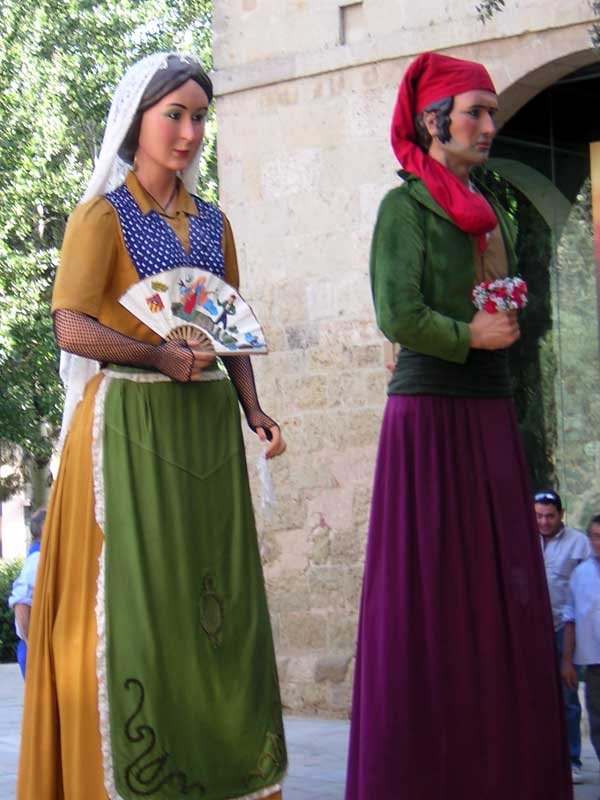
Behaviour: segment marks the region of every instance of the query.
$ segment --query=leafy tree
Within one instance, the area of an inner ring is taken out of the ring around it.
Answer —
[[[19,574],[23,563],[21,559],[9,562],[0,562],[0,663],[14,662],[16,658],[16,650],[18,643],[14,625],[14,614],[8,605],[8,599],[12,590],[12,584]]]
[[[506,9],[506,0],[481,0],[481,3],[475,6],[476,11],[479,19],[483,24],[492,19],[497,13]],[[591,42],[594,48],[600,49],[600,22],[593,22],[589,30],[589,34]],[[589,5],[596,19],[600,19],[600,0],[589,0]]]
[[[481,22],[485,24],[486,21],[492,19],[496,12],[503,10],[505,7],[505,0],[482,0],[481,4],[475,7]]]
[[[57,376],[57,353],[53,337],[49,306],[52,285],[67,216],[80,197],[93,167],[112,94],[125,66],[145,54],[159,50],[179,50],[198,54],[208,69],[211,65],[211,0],[63,0],[4,0],[0,24],[0,117],[0,311],[0,446],[25,453],[25,462],[40,470],[48,463],[60,418],[63,391]],[[200,191],[208,200],[216,197],[215,128],[213,119],[208,124]]]

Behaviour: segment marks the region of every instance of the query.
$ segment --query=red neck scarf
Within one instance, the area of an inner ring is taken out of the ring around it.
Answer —
[[[433,102],[473,90],[483,90],[496,93],[491,79],[485,68],[477,63],[457,59],[435,53],[424,53],[410,64],[400,85],[392,121],[391,140],[393,149],[403,168],[422,179],[433,198],[442,208],[459,229],[477,237],[480,250],[485,250],[487,234],[497,225],[497,218],[488,202],[481,195],[472,193],[453,173],[440,163],[423,152],[417,144],[413,118]]]

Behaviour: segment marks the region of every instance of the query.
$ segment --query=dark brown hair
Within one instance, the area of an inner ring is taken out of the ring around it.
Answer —
[[[40,540],[46,516],[46,508],[40,508],[33,513],[30,519],[29,526],[32,538],[35,541]]]
[[[424,114],[427,112],[435,112],[435,119],[437,131],[437,137],[439,141],[445,144],[451,139],[450,128],[450,115],[453,105],[454,97],[447,97],[432,103],[415,116],[414,123],[417,144],[424,152],[428,152],[431,144],[432,138],[428,131],[424,121]]]

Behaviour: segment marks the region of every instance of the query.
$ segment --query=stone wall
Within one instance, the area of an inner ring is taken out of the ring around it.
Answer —
[[[420,50],[433,48],[486,62],[513,111],[544,86],[590,60],[586,20],[590,15],[586,0],[553,3],[525,2],[483,28],[470,2],[449,2],[400,3],[393,0],[287,0],[219,0],[215,5],[215,53],[221,205],[233,223],[240,257],[242,291],[266,327],[271,355],[254,360],[263,407],[281,423],[289,449],[272,467],[279,503],[270,515],[257,509],[262,553],[276,640],[285,703],[290,709],[340,715],[348,714],[364,547],[377,438],[385,399],[386,363],[391,355],[373,320],[368,277],[368,249],[378,204],[387,190],[397,184],[395,159],[389,146],[389,122],[399,80],[408,61]],[[257,507],[260,491],[253,466],[259,447],[248,437],[248,455]]]

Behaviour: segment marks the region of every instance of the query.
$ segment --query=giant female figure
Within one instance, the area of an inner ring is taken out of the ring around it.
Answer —
[[[66,364],[69,384],[67,411],[74,410],[49,508],[45,544],[33,611],[18,794],[20,800],[87,800],[276,798],[286,761],[276,667],[247,477],[238,406],[240,400],[251,428],[267,443],[268,458],[286,449],[278,427],[259,407],[249,358],[225,359],[229,377],[191,341],[163,342],[117,302],[124,291],[141,278],[183,265],[208,269],[237,287],[239,276],[230,224],[220,210],[194,196],[200,147],[212,91],[210,80],[195,60],[163,53],[144,58],[129,70],[116,91],[100,156],[84,198],[68,221],[53,298],[56,337],[62,349],[76,355]],[[102,370],[90,378],[83,356],[101,363]]]
[[[378,324],[386,337],[402,346],[390,385],[378,452],[361,607],[346,798],[352,800],[566,800],[571,796],[569,760],[564,736],[560,688],[554,660],[550,609],[524,459],[512,402],[507,349],[519,335],[516,312],[492,314],[475,311],[470,298],[475,283],[515,273],[513,233],[508,215],[471,181],[471,170],[486,161],[495,132],[494,116],[498,106],[494,85],[483,66],[428,52],[410,64],[400,88],[392,126],[392,145],[403,167],[404,183],[384,197],[372,242],[371,279]]]

